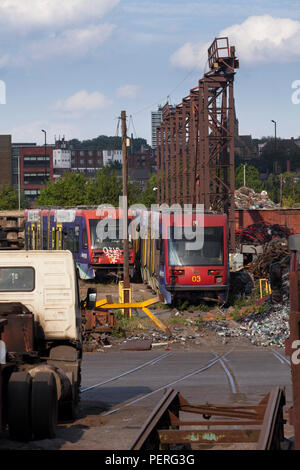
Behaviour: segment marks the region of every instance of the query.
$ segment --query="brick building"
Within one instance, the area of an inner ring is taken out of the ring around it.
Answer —
[[[30,200],[36,199],[39,195],[41,190],[49,180],[53,180],[53,145],[44,146],[20,147],[20,184],[22,192],[24,192],[24,196]]]
[[[93,149],[84,150],[80,149],[71,149],[71,171],[77,171],[86,175],[90,177],[94,176],[99,170],[103,168],[103,150]]]
[[[0,175],[0,186],[4,185],[12,185],[12,152],[11,139],[11,135],[0,135],[0,164],[1,168]]]

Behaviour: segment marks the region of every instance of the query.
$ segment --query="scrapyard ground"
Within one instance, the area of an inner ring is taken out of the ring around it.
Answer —
[[[214,306],[190,307],[183,311],[159,304],[152,310],[162,322],[169,326],[173,337],[169,338],[144,314],[133,312],[133,320],[124,324],[126,331],[115,336],[106,334],[106,341],[99,341],[93,352],[85,352],[83,356],[81,400],[76,420],[69,422],[59,422],[56,439],[22,443],[10,440],[6,431],[1,435],[0,449],[95,450],[127,450],[146,419],[162,396],[164,389],[171,387],[177,390],[191,403],[225,403],[257,404],[273,386],[286,387],[287,409],[292,405],[291,379],[288,359],[284,359],[284,351],[278,341],[288,334],[287,307],[283,305],[256,305],[254,300],[249,307],[246,301],[239,301],[231,309]],[[117,300],[117,283],[98,284],[81,282],[81,298],[85,298],[87,287],[97,287],[98,299],[111,295]],[[119,350],[123,342],[146,338],[152,339],[152,349],[147,351],[133,351]],[[141,301],[154,296],[144,284],[132,284],[133,301]],[[209,443],[206,449],[254,449],[253,444],[215,446]],[[223,353],[225,368],[219,363],[206,369],[206,365]],[[292,438],[294,429],[287,422],[285,426],[285,438]],[[274,344],[263,337],[270,329],[274,328]],[[260,327],[272,317],[271,326]],[[253,331],[259,330],[257,341]]]

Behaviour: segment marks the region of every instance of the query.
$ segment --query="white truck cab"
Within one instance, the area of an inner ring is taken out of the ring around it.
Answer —
[[[20,440],[40,439],[54,437],[58,417],[73,418],[80,394],[82,346],[81,333],[81,316],[79,292],[75,266],[71,251],[23,251],[0,251],[0,319],[4,324],[0,338],[6,357],[1,359],[1,370],[2,388],[4,392],[0,410],[12,438]]]
[[[61,251],[0,251],[0,303],[15,302],[21,302],[34,316],[34,322],[39,325],[46,341],[62,341],[81,342],[81,323],[80,302],[75,268],[72,252]]]

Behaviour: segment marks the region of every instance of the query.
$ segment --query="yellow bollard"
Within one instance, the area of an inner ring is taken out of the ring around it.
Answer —
[[[120,281],[119,284],[119,303],[122,304],[124,303],[124,292],[127,291],[129,292],[129,303],[131,303],[131,288],[124,288],[123,285],[124,285],[123,281]],[[131,307],[129,310],[129,318],[131,318],[132,314]],[[124,309],[121,309],[122,313],[123,316],[124,314]]]
[[[271,293],[271,287],[270,283],[267,279],[263,278],[261,279],[259,279],[260,293],[260,298],[261,298],[266,295],[270,295]],[[265,292],[263,292],[263,281],[264,283]]]

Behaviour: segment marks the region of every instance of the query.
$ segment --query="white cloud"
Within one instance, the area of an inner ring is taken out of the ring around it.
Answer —
[[[79,56],[87,52],[95,49],[102,43],[110,37],[115,27],[114,25],[104,24],[100,25],[91,25],[86,28],[67,30],[59,34],[54,34],[38,42],[29,44],[27,48],[27,52],[31,59],[38,60],[52,56],[62,56],[64,55]]]
[[[47,27],[58,28],[65,25],[72,25],[101,18],[112,9],[119,4],[120,0],[67,0],[63,1],[59,0],[1,0],[0,5],[0,21],[1,27],[6,29],[17,28],[15,29],[42,28]]]
[[[79,116],[85,113],[85,112],[98,110],[105,109],[111,106],[112,101],[103,94],[97,91],[89,93],[85,90],[81,90],[68,98],[59,100],[56,102],[52,108],[54,111],[58,111],[63,113],[77,115]]]
[[[136,85],[131,85],[127,84],[129,85],[124,85],[119,87],[117,90],[116,94],[118,98],[128,98],[133,99],[137,97],[139,93],[140,89],[140,86]]]
[[[273,63],[291,62],[300,60],[300,21],[293,20],[288,18],[276,18],[269,15],[264,15],[260,16],[252,16],[246,19],[243,23],[233,25],[219,32],[218,37],[228,36],[231,45],[235,45],[237,54],[241,62],[252,64],[259,63]],[[187,42],[174,53],[170,59],[171,63],[175,66],[186,68],[199,67],[203,67],[207,59],[207,50],[209,43],[204,44]]]
[[[96,26],[92,25],[86,26],[85,28],[71,29],[66,30],[60,33],[54,33],[43,38],[38,41],[26,43],[21,50],[13,54],[6,54],[0,58],[0,68],[10,66],[23,67],[34,61],[46,60],[52,57],[64,56],[67,58],[79,57],[96,49],[105,41],[110,37],[116,26],[108,24],[101,24]]]

